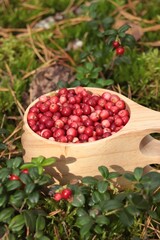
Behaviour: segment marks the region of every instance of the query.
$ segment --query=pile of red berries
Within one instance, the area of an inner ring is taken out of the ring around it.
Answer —
[[[66,188],[61,191],[55,193],[53,197],[53,198],[55,201],[59,201],[63,199],[67,200],[71,199],[72,195],[72,190],[70,188]]]
[[[115,49],[117,55],[123,55],[125,51],[125,48],[122,46],[121,45],[119,41],[114,41],[113,44],[112,44]]]
[[[28,124],[33,131],[37,134],[44,138],[54,141],[66,143],[80,143],[96,141],[97,140],[108,137],[117,132],[128,122],[129,118],[129,112],[126,108],[125,102],[117,95],[106,91],[101,96],[94,94],[82,87],[79,86],[74,89],[69,89],[63,88],[59,89],[57,93],[52,96],[48,96],[44,95],[40,97],[36,103],[29,109],[27,117]]]

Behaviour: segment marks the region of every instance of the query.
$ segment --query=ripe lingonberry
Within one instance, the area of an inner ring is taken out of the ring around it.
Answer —
[[[20,173],[28,174],[29,172],[29,170],[28,169],[24,169],[20,171],[22,172]]]
[[[62,194],[60,193],[55,193],[53,199],[56,201],[60,201],[62,198]]]
[[[69,199],[72,195],[72,190],[68,188],[64,189],[63,189],[61,193],[62,198],[65,199]]]
[[[116,54],[119,55],[123,55],[125,51],[124,47],[120,46],[117,48],[116,49]]]
[[[119,41],[115,41],[117,40],[113,41],[112,45],[113,45],[114,48],[118,48],[120,45]]]
[[[19,180],[19,176],[15,175],[16,174],[11,174],[9,177],[9,179],[10,181]]]

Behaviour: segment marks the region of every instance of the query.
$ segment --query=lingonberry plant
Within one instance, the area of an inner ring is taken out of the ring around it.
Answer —
[[[53,96],[41,96],[35,104],[29,110],[27,117],[28,124],[33,131],[42,137],[54,141],[66,143],[68,142],[77,143],[81,143],[94,141],[108,137],[112,135],[122,129],[127,123],[129,119],[130,115],[125,103],[119,96],[106,91],[102,95],[94,94],[81,86],[77,86],[75,89],[71,89],[63,88],[59,89]],[[56,98],[56,104],[51,101],[55,101]],[[45,105],[45,107],[41,106]]]
[[[23,163],[23,159],[19,157],[14,158],[7,160],[0,168],[0,239],[10,240],[35,239],[39,239],[50,240],[43,232],[46,225],[46,221],[45,218],[46,214],[44,210],[39,208],[38,205],[42,198],[42,186],[50,182],[51,177],[43,172],[43,168],[48,165],[56,161],[52,158],[45,158],[41,156],[33,159],[30,163]]]

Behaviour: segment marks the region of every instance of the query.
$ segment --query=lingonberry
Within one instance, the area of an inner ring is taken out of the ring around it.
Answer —
[[[51,137],[52,135],[52,131],[48,129],[44,129],[41,131],[41,135],[42,137],[47,139]]]
[[[119,55],[119,56],[124,54],[125,50],[126,49],[122,46],[118,46],[120,47],[116,48],[116,54]]]
[[[72,190],[68,188],[64,189],[63,189],[61,193],[61,195],[63,199],[67,199],[71,198],[72,194]]]
[[[62,107],[61,112],[62,116],[66,116],[69,117],[71,115],[72,111],[73,110],[69,107]]]
[[[117,40],[113,41],[112,45],[114,48],[118,48],[120,45],[119,41],[115,41]]]
[[[130,114],[126,107],[125,102],[117,95],[107,91],[100,95],[96,95],[90,92],[82,87],[77,87],[74,89],[68,89],[64,88],[60,89],[54,96],[50,96],[42,95],[39,99],[29,110],[27,117],[28,124],[33,131],[37,134],[51,141],[55,141],[67,143],[68,142],[76,143],[89,142],[101,139],[109,136],[115,133],[121,129],[129,120]]]
[[[62,198],[62,194],[60,193],[55,193],[53,199],[56,201],[60,201]]]
[[[19,176],[15,175],[16,174],[11,174],[9,177],[9,179],[10,181],[19,180]]]
[[[21,173],[28,174],[29,174],[29,170],[27,169],[23,169],[22,168]]]

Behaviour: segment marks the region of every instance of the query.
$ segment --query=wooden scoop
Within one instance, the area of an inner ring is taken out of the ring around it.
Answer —
[[[24,150],[24,162],[30,162],[32,157],[36,157],[40,155],[47,157],[55,157],[57,160],[53,167],[47,169],[59,182],[64,183],[68,182],[75,178],[80,178],[84,176],[99,176],[98,166],[105,165],[110,171],[116,171],[122,173],[128,171],[132,171],[137,167],[142,167],[148,170],[153,169],[149,166],[152,164],[160,164],[160,141],[153,138],[150,134],[153,133],[160,133],[160,112],[155,111],[142,106],[122,95],[115,92],[104,89],[94,88],[86,88],[93,93],[100,95],[106,91],[117,95],[124,100],[130,113],[130,120],[120,131],[107,138],[88,143],[61,143],[48,140],[41,137],[32,131],[27,122],[27,115],[30,107],[34,105],[39,99],[35,100],[27,109],[24,115],[24,121],[22,139],[22,143]],[[56,92],[52,92],[46,95],[52,95]]]

